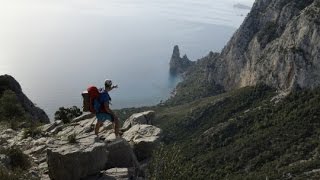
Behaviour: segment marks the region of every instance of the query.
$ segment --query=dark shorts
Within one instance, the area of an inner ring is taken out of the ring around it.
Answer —
[[[96,116],[98,122],[102,122],[103,123],[107,120],[111,121],[112,123],[113,121],[112,115],[111,115],[107,113],[97,113]]]

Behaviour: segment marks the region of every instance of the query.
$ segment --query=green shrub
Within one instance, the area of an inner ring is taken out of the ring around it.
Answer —
[[[14,118],[19,118],[24,117],[26,113],[25,112],[16,95],[13,91],[9,90],[5,90],[3,93],[1,98],[0,99],[0,120],[10,120]]]
[[[35,125],[31,125],[30,127],[24,129],[23,136],[24,138],[31,137],[33,138],[38,136],[41,135],[42,135],[42,131],[39,127]]]
[[[60,107],[58,111],[55,112],[55,120],[62,120],[64,124],[70,123],[70,121],[74,118],[79,116],[83,114],[82,113],[80,109],[78,107],[74,106],[70,108]]]
[[[3,154],[7,155],[10,159],[11,161],[10,166],[11,164],[12,169],[16,169],[27,170],[29,167],[30,169],[31,163],[29,157],[22,152],[21,149],[15,146],[5,149],[4,148],[0,149],[0,153]]]
[[[174,144],[175,145],[169,146],[162,145],[155,151],[154,151],[151,162],[149,165],[148,170],[148,178],[151,180],[160,180],[164,179],[168,180],[183,179],[188,179],[188,173],[192,171],[192,166],[189,166],[189,168],[185,168],[185,165],[183,165],[185,162],[182,154],[181,153],[180,147]]]
[[[3,180],[15,180],[19,179],[19,176],[15,173],[9,170],[2,166],[0,166],[0,179]]]
[[[150,174],[157,179],[162,172],[160,166],[175,168],[180,172],[188,174],[187,178],[183,175],[175,179],[264,179],[290,179],[285,176],[289,174],[298,179],[308,179],[312,178],[319,179],[319,173],[314,173],[307,177],[305,173],[320,168],[320,159],[317,155],[320,151],[320,144],[318,140],[320,135],[320,87],[313,90],[297,90],[276,104],[270,100],[276,95],[274,90],[262,85],[255,87],[248,87],[240,89],[217,96],[204,98],[189,103],[185,103],[181,105],[162,107],[156,110],[157,114],[154,124],[163,129],[164,139],[167,144],[165,149],[159,155],[155,154],[153,163],[154,169],[160,169],[159,174],[151,169]],[[165,158],[178,151],[172,151],[170,148],[175,142],[181,157],[177,161],[178,167],[171,163],[166,164],[161,161],[161,157]]]

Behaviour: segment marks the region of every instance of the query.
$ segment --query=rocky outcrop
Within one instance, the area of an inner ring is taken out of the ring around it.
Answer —
[[[153,119],[154,121],[155,116],[155,112],[153,111],[147,111],[140,113],[136,113],[130,116],[124,123],[122,128],[120,128],[124,131],[126,131],[128,130],[133,126],[137,124],[150,124],[151,126]]]
[[[41,109],[40,108],[35,106],[35,105],[22,91],[22,89],[20,85],[12,76],[8,75],[1,75],[0,78],[0,94],[1,94],[3,90],[7,89],[12,90],[16,94],[19,101],[26,112],[31,116],[33,120],[39,121],[43,123],[48,123],[50,122],[48,117],[46,113]]]
[[[186,55],[184,55],[181,59],[179,47],[176,45],[175,47],[174,45],[173,53],[170,62],[170,74],[175,75],[183,74],[185,72],[195,63],[191,61],[190,61]]]
[[[209,55],[196,62],[201,63],[205,62],[205,65],[199,66],[192,68],[192,72],[188,72],[185,79],[190,83],[197,80],[199,83],[194,83],[190,86],[198,91],[205,89],[205,93],[216,87],[225,91],[236,89],[247,86],[253,86],[262,83],[283,91],[288,91],[298,88],[313,88],[320,85],[320,58],[319,54],[320,48],[320,4],[319,0],[307,0],[303,1],[299,0],[256,0],[249,14],[218,57]],[[181,92],[178,87],[178,94]]]
[[[69,124],[65,124],[61,121],[58,121],[38,127],[43,133],[33,137],[25,137],[24,131],[19,132],[11,129],[4,130],[0,134],[0,145],[4,148],[15,146],[20,148],[32,161],[33,166],[29,171],[33,174],[42,179],[68,180],[89,179],[95,180],[100,179],[117,179],[122,178],[127,179],[138,178],[143,179],[146,165],[146,158],[150,158],[151,153],[158,143],[161,138],[161,129],[151,125],[147,125],[144,123],[151,123],[155,116],[155,111],[147,111],[135,114],[127,120],[129,129],[125,131],[122,138],[115,138],[112,123],[108,122],[105,123],[99,134],[101,138],[97,138],[94,132],[94,126],[96,122],[96,118],[91,115],[85,115],[75,118]],[[4,155],[0,155],[0,165],[5,166],[10,160]],[[141,167],[139,160],[144,160]]]

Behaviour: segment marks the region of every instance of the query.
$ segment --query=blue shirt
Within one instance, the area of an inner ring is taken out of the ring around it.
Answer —
[[[112,116],[110,114],[102,112],[99,111],[101,110],[101,106],[106,103],[109,104],[110,104],[111,99],[107,91],[103,91],[99,93],[101,94],[100,95],[98,100],[95,100],[94,105],[94,109],[95,107],[96,112],[100,112],[98,113],[96,113],[96,116],[97,120],[103,122],[107,120],[111,120],[112,122]]]

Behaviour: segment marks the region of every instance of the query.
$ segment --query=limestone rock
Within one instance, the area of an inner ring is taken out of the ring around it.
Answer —
[[[50,132],[58,126],[60,126],[64,123],[60,120],[56,120],[58,121],[55,121],[52,123],[44,125],[40,127],[42,131],[46,132]]]
[[[32,148],[25,151],[23,152],[28,155],[31,154],[37,154],[41,153],[46,149],[46,145],[42,145],[38,146],[35,146]]]
[[[94,118],[96,116],[92,113],[83,113],[82,115],[73,119],[72,122],[78,122],[83,120],[90,119]]]
[[[86,178],[83,179],[85,180],[123,180],[134,179],[134,170],[131,168],[113,168],[105,171],[100,174],[95,176],[91,176]]]
[[[151,125],[135,125],[125,132],[122,137],[131,143],[133,146],[134,151],[139,161],[143,160],[152,156],[152,152],[154,149],[158,144],[161,138],[161,133],[162,133],[161,129]]]
[[[61,131],[63,130],[63,125],[59,125],[61,126],[57,126],[49,132],[52,134],[56,134]]]
[[[47,151],[47,159],[50,179],[61,180],[77,180],[99,172],[104,169],[107,162],[108,156],[107,145],[104,143],[87,143],[82,142],[75,145],[66,144],[61,146],[57,148],[49,149]]]
[[[124,131],[128,130],[128,129],[137,124],[151,124],[155,117],[155,112],[153,111],[144,111],[146,112],[137,113],[130,116],[124,123],[122,129]]]
[[[54,121],[53,123],[47,124],[40,127],[40,129],[44,132],[49,132],[55,128],[56,127],[56,123]]]
[[[319,54],[320,48],[320,8],[318,0],[307,0],[303,1],[299,0],[260,0],[255,2],[250,12],[242,24],[224,48],[218,57],[211,57],[209,55],[197,61],[197,64],[205,63],[200,66],[196,66],[186,73],[185,80],[191,83],[197,78],[201,81],[192,84],[194,89],[203,89],[208,88],[211,92],[218,87],[224,91],[228,91],[248,86],[254,86],[258,84],[265,84],[282,91],[289,91],[299,88],[314,88],[320,85],[320,58]],[[177,94],[184,93],[178,88]],[[203,95],[198,96],[213,95],[208,93]]]

